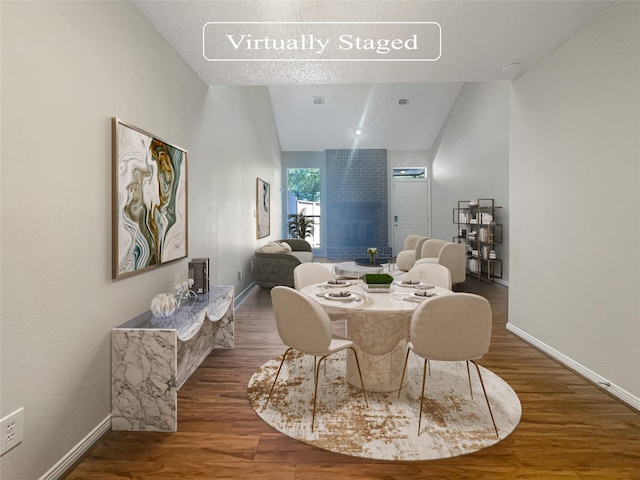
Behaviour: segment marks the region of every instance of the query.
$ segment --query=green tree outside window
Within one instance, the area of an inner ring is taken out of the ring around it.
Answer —
[[[316,202],[320,202],[320,173],[319,169],[288,169],[288,190],[295,195],[298,200],[304,200]]]

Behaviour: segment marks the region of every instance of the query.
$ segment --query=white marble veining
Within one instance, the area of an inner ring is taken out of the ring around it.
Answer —
[[[207,304],[206,309],[193,316],[203,320],[198,322],[200,327],[196,333],[191,331],[197,322],[193,322],[191,330],[185,333],[183,339],[179,336],[177,361],[178,365],[177,385],[179,389],[210,352],[213,348],[230,349],[234,347],[234,336],[233,309],[229,307],[233,305],[233,295],[227,292],[217,296]],[[205,317],[209,321],[204,321]]]
[[[161,319],[153,317],[150,310],[112,330],[111,341],[112,347],[112,429],[138,431],[177,431],[177,391],[214,348],[229,349],[234,347],[234,299],[232,286],[214,286],[208,294],[202,295],[197,300],[182,306],[170,317]]]
[[[180,341],[188,341],[199,332],[204,322],[205,318],[213,322],[217,322],[223,319],[229,306],[233,301],[233,287],[227,286],[213,286],[209,293],[199,295],[197,299],[184,302],[172,316],[165,318],[154,318],[148,311],[117,328],[140,328],[163,329],[175,329]],[[233,348],[232,344],[227,348]]]
[[[389,292],[367,293],[360,282],[343,289],[352,293],[357,297],[354,301],[331,300],[323,296],[328,290],[321,285],[312,285],[304,288],[302,292],[315,299],[328,311],[344,311],[347,321],[347,337],[354,341],[366,390],[377,392],[390,392],[398,389],[405,357],[411,317],[415,309],[421,302],[430,300],[413,298],[415,288],[403,286],[393,283]],[[347,381],[354,386],[361,388],[354,355],[349,352],[347,359]],[[435,287],[431,290],[437,295],[445,295],[453,292],[441,287]]]
[[[112,335],[112,430],[152,431],[175,431],[177,423],[177,389],[175,380],[176,364],[176,338],[175,331],[165,330],[133,330],[117,331],[113,330]]]
[[[347,336],[354,341],[361,368],[365,390],[379,392],[388,392],[398,389],[409,336],[409,328],[412,312],[386,313],[353,312],[347,315]],[[354,355],[350,351],[347,360],[347,381],[354,386],[361,385]]]
[[[216,318],[220,325],[214,335],[214,344],[215,348],[230,349],[234,347],[233,309],[229,307],[233,305],[234,298],[233,295],[233,290],[232,288],[220,293],[217,297],[215,301],[208,303],[207,308],[207,317],[212,320]]]

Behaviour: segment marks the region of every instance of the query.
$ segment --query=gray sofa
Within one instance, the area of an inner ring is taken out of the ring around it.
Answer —
[[[255,272],[254,272],[256,284],[262,288],[269,289],[280,285],[287,286],[294,288],[293,270],[298,264],[309,262],[313,262],[314,258],[310,244],[306,240],[298,239],[283,239],[275,242],[271,242],[257,249],[256,248],[254,261]]]

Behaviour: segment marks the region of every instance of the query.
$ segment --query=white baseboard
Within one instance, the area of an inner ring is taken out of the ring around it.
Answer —
[[[63,476],[72,466],[82,458],[87,451],[91,448],[107,433],[111,430],[111,415],[109,415],[61,459],[38,480],[57,480]]]
[[[634,395],[594,372],[577,362],[510,323],[507,323],[506,328],[517,336],[560,363],[599,387],[600,388],[634,409],[640,411],[640,398]]]
[[[255,286],[255,282],[251,282],[251,284],[246,287],[239,295],[237,295],[234,301],[234,307],[238,307],[242,302],[248,295]]]
[[[111,415],[109,415],[99,424],[60,460],[42,476],[39,480],[58,480],[96,444],[103,436],[111,430]],[[253,282],[236,297],[234,302],[237,307],[248,295],[255,285],[255,282]]]

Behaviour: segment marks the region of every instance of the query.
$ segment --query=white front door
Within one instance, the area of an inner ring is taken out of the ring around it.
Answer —
[[[429,192],[428,181],[424,179],[398,179],[393,181],[393,203],[392,207],[393,235],[393,255],[396,256],[403,248],[404,241],[407,236],[411,234],[416,234],[428,236],[430,227],[429,216]]]

